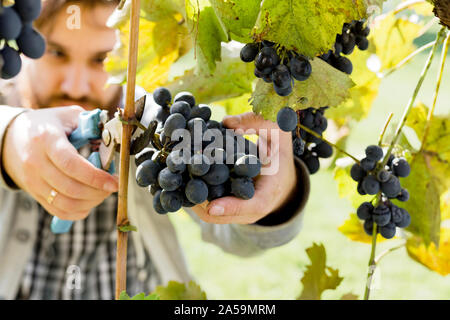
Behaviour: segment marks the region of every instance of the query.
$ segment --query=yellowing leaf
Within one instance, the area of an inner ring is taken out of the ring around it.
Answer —
[[[446,228],[442,228],[440,232],[441,234],[440,242],[438,247],[432,242],[428,247],[420,237],[412,237],[407,242],[407,251],[409,256],[426,267],[444,276],[448,275],[450,272],[450,229]]]
[[[256,87],[253,93],[251,103],[255,113],[262,114],[265,119],[275,121],[278,111],[285,106],[289,106],[296,110],[305,109],[309,107],[313,107],[317,108],[325,106],[334,106],[338,105],[348,97],[348,89],[354,85],[348,75],[332,67],[322,60],[317,58],[311,61],[313,71],[310,77],[305,81],[295,81],[293,93],[286,97],[281,97],[274,91],[273,84],[266,83],[260,79],[257,82]]]
[[[345,221],[344,224],[337,229],[348,238],[353,241],[361,242],[364,243],[371,244],[372,240],[372,236],[370,236],[364,231],[363,222],[359,219],[355,213],[350,214],[350,218]],[[377,242],[382,242],[386,240],[379,233],[377,236]]]
[[[336,34],[341,33],[343,24],[366,17],[366,2],[362,0],[330,0],[326,1],[320,0],[264,0],[259,15],[255,28],[253,31],[254,37],[258,40],[264,39],[279,43],[290,50],[294,50],[308,57],[313,57],[328,51],[333,45],[336,39]]]
[[[243,113],[253,111],[249,102],[251,95],[249,94],[245,94],[241,96],[236,98],[234,98],[216,102],[214,104],[224,107],[228,115],[238,115]]]
[[[353,163],[345,167],[336,167],[334,173],[334,179],[336,180],[338,188],[338,193],[341,198],[347,198],[351,203],[353,208],[357,209],[361,203],[367,201],[371,201],[373,197],[368,195],[362,196],[357,192],[357,182],[353,181],[350,175],[350,170]]]
[[[312,247],[306,249],[307,254],[311,262],[311,264],[307,266],[307,270],[305,272],[301,281],[303,285],[303,289],[301,295],[296,299],[301,300],[320,300],[322,293],[326,290],[331,289],[333,290],[337,288],[343,279],[342,277],[339,277],[339,270],[326,266],[326,252],[323,244],[318,245],[314,243]]]
[[[164,287],[165,286],[157,286],[153,293],[159,296],[160,300],[207,300],[206,294],[195,282],[191,281],[187,284],[181,283],[174,281],[169,281],[168,285]]]
[[[173,16],[178,13],[178,14],[185,15],[185,0],[142,0],[141,6],[141,10],[144,18],[150,21],[158,21],[163,20],[170,16]]]
[[[420,2],[414,5],[412,8],[417,14],[425,16],[432,16],[433,14],[433,5],[425,1],[424,2]]]

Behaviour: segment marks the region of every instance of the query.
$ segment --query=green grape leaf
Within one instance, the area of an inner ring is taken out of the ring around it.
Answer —
[[[254,26],[259,13],[261,0],[210,0],[211,3],[217,15],[221,20],[230,36],[231,39],[246,43],[252,42],[251,31]]]
[[[450,147],[448,143],[450,136],[450,116],[446,116],[434,115],[431,121],[427,138],[420,151],[412,154],[411,164],[411,174],[406,178],[402,178],[402,186],[408,189],[412,197],[406,203],[398,203],[398,205],[405,208],[411,215],[411,224],[408,229],[415,235],[421,238],[424,244],[428,246],[432,241],[436,246],[439,245],[441,222],[441,215],[442,201],[450,186]],[[425,105],[420,104],[411,110],[410,114],[406,123],[407,127],[412,129],[419,140],[422,140],[424,135],[427,121],[428,109]]]
[[[198,74],[193,69],[186,71],[184,75],[178,77],[173,81],[164,85],[175,95],[177,92],[186,91],[193,93],[197,100],[203,103],[208,103],[241,96],[252,91],[252,82],[254,79],[253,71],[254,67],[249,64],[242,63],[236,51],[238,49],[223,47],[222,61],[217,63],[217,68],[213,76],[206,72],[202,72]]]
[[[368,244],[371,244],[372,240],[372,236],[370,236],[364,231],[363,222],[359,219],[355,213],[351,213],[349,218],[337,229],[348,238],[353,241],[360,242]],[[386,240],[379,233],[377,236],[377,242],[382,242]]]
[[[182,14],[180,15],[185,16],[185,0],[141,0],[141,15],[146,19],[150,21],[157,21],[164,20],[177,14]]]
[[[205,73],[208,72],[211,74],[216,70],[216,61],[221,61],[221,42],[228,42],[229,40],[225,27],[219,18],[208,0],[187,0],[186,5],[186,12],[188,21],[195,44],[196,52],[196,58],[198,61],[198,67],[200,71]]]
[[[294,50],[308,57],[314,57],[328,51],[334,44],[336,39],[336,35],[342,32],[343,23],[358,20],[366,17],[366,2],[362,0],[331,0],[327,1],[315,0],[264,0],[253,32],[255,40],[269,40],[280,44],[290,50]]]
[[[119,300],[160,300],[159,296],[156,294],[151,294],[147,295],[144,293],[140,293],[132,297],[129,296],[126,292],[127,291],[123,291],[120,293]]]
[[[342,277],[339,277],[339,269],[334,269],[326,265],[326,250],[322,243],[319,245],[313,242],[313,245],[305,250],[311,262],[304,274],[301,280],[303,287],[302,293],[300,295],[296,300],[320,300],[323,292],[329,289],[333,290],[337,288],[343,279]]]
[[[438,273],[443,276],[450,274],[450,228],[441,228],[439,247],[432,243],[428,246],[421,237],[415,236],[408,239],[406,246],[408,254],[411,258],[423,265],[429,269]]]
[[[313,73],[306,81],[295,81],[295,85],[292,93],[286,97],[279,96],[273,89],[273,84],[266,83],[261,78],[257,82],[256,87],[253,93],[251,103],[255,113],[262,114],[265,119],[269,120],[276,121],[276,115],[281,108],[288,106],[296,110],[306,109],[310,107],[337,106],[349,96],[348,91],[354,84],[348,75],[332,67],[320,59],[315,59],[311,61]]]
[[[200,286],[195,283],[196,282],[191,281],[187,284],[181,283],[174,281],[170,281],[166,287],[162,286],[159,286],[155,289],[154,294],[158,295],[161,300],[207,300],[206,293],[201,290]]]
[[[239,97],[216,102],[213,104],[221,106],[226,110],[227,115],[239,115],[247,112],[251,112],[252,110],[251,106],[249,102],[251,95],[249,94],[245,94]]]

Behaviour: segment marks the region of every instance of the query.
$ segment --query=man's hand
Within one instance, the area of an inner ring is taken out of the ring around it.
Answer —
[[[227,128],[246,131],[252,129],[259,135],[261,129],[268,131],[267,139],[259,138],[258,142],[260,150],[267,150],[268,160],[279,157],[279,168],[275,175],[261,175],[256,179],[255,188],[255,194],[253,198],[249,200],[243,200],[233,197],[226,197],[215,200],[210,203],[204,203],[193,208],[194,212],[205,222],[219,224],[250,224],[254,223],[280,208],[287,202],[295,188],[297,181],[296,171],[292,149],[292,138],[291,133],[282,132],[275,123],[265,120],[260,116],[253,113],[247,113],[237,116],[226,117],[223,122]],[[279,141],[275,141],[275,149],[271,149],[272,144],[270,130],[278,130],[279,134]]]
[[[16,184],[23,190],[27,192],[35,199],[51,214],[65,220],[80,220],[86,218],[91,210],[100,204],[113,192],[118,191],[118,183],[117,178],[102,170],[96,168],[78,153],[68,140],[68,135],[77,127],[79,114],[84,110],[80,106],[35,110],[23,113],[16,118],[10,125],[6,133],[3,149],[3,164],[7,173]],[[47,199],[53,189],[59,193],[51,204],[47,203]]]

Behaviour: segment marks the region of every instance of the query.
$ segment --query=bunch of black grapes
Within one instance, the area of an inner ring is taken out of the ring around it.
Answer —
[[[0,5],[0,40],[3,44],[0,54],[3,62],[0,75],[2,79],[10,79],[14,77],[20,72],[22,65],[22,61],[20,55],[22,53],[29,58],[36,59],[40,58],[45,52],[45,40],[40,33],[33,28],[33,21],[39,16],[41,9],[41,0],[15,0],[15,5],[8,7]],[[17,50],[9,45],[14,41],[18,48]]]
[[[318,109],[314,108],[309,108],[304,110],[296,111],[288,107],[284,107],[277,113],[277,122],[280,129],[286,132],[292,132],[293,142],[293,149],[294,155],[302,159],[308,168],[310,173],[313,174],[317,172],[320,168],[320,163],[319,158],[328,158],[332,156],[333,150],[331,146],[318,137],[306,131],[298,126],[298,124],[303,125],[314,132],[318,135],[321,136],[328,126],[328,121],[324,115],[325,111],[328,107],[322,107]]]
[[[169,90],[165,88],[157,88],[152,95],[159,108],[157,114],[158,126],[151,146],[138,153],[135,159],[137,167],[136,178],[137,184],[142,187],[148,187],[154,198],[154,208],[160,214],[177,211],[182,207],[192,207],[206,201],[210,201],[227,196],[233,196],[247,200],[254,196],[255,190],[253,179],[261,173],[261,163],[257,156],[256,145],[224,127],[222,123],[211,120],[211,108],[207,105],[197,104],[194,96],[188,92],[182,92],[176,95],[172,101],[172,96]],[[184,129],[190,134],[185,137],[175,138],[173,134],[178,129]],[[222,139],[221,143],[216,144],[216,139]],[[200,135],[201,139],[194,139],[195,135]],[[191,141],[183,141],[187,137]],[[183,142],[183,148],[179,148]]]
[[[353,70],[353,66],[350,60],[341,54],[347,55],[351,54],[356,46],[363,51],[368,49],[369,43],[367,38],[370,32],[370,28],[364,25],[363,19],[358,21],[353,21],[350,23],[344,23],[342,33],[336,36],[336,41],[334,46],[334,50],[330,50],[319,57],[335,68],[350,75]]]
[[[377,230],[384,238],[389,239],[395,236],[396,231],[396,227],[405,228],[410,224],[411,218],[408,212],[404,209],[393,204],[391,200],[395,199],[403,202],[409,200],[409,194],[407,190],[401,187],[399,178],[407,177],[410,173],[410,167],[405,158],[398,158],[392,155],[390,156],[386,166],[382,167],[383,151],[381,147],[375,145],[371,145],[365,149],[366,157],[358,163],[354,164],[351,169],[351,175],[352,179],[358,182],[358,192],[362,195],[375,195],[381,192],[381,199],[375,207],[369,202],[362,203],[358,209],[357,214],[360,219],[365,221],[364,228],[367,234],[372,235],[373,231],[373,223],[375,222],[377,226]]]
[[[304,81],[308,79],[312,71],[312,67],[307,58],[293,51],[287,51],[283,49],[278,45],[269,41],[264,41],[257,43],[247,43],[242,49],[240,55],[242,61],[246,62],[250,62],[254,61],[255,65],[255,69],[254,73],[256,77],[263,79],[266,83],[273,83],[274,91],[280,96],[287,96],[292,93],[294,84],[294,79],[298,81]]]

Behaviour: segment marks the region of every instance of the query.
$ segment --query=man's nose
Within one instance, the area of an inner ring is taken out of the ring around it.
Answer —
[[[85,97],[89,95],[90,87],[89,71],[85,68],[81,66],[77,65],[73,65],[66,69],[63,81],[61,85],[61,89],[64,93],[73,98],[78,99]]]

